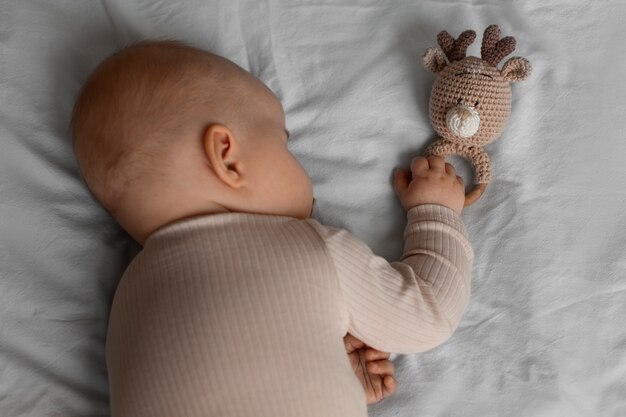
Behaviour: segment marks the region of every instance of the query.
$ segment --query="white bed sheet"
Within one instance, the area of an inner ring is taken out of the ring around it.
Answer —
[[[452,416],[626,416],[626,163],[625,3],[620,1],[501,1],[315,0],[284,1],[118,0],[88,1],[0,0],[0,416],[108,416],[106,374],[103,351],[108,306],[117,280],[137,247],[93,201],[79,179],[71,151],[67,127],[75,94],[91,69],[111,52],[140,39],[179,39],[226,56],[264,80],[282,100],[292,136],[291,149],[312,175],[318,206],[317,217],[324,223],[347,228],[370,244],[374,251],[392,260],[399,256],[404,215],[389,186],[392,167],[405,165],[435,137],[427,119],[428,96],[434,77],[420,66],[420,56],[427,47],[436,46],[436,33],[445,29],[456,35],[469,27],[480,34],[469,54],[477,54],[483,29],[494,22],[519,42],[514,54],[526,57],[535,67],[531,78],[513,86],[513,114],[500,140],[487,146],[495,174],[485,196],[462,214],[476,251],[471,303],[456,334],[442,346],[423,354],[394,356],[399,384],[397,394],[370,408],[372,417]]]

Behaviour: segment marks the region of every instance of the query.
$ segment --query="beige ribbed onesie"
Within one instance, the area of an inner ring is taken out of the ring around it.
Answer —
[[[444,342],[456,328],[469,299],[472,251],[459,216],[451,210],[438,205],[423,205],[410,209],[404,235],[405,247],[401,262],[389,263],[348,232],[323,226],[313,219],[301,220],[287,217],[232,213],[189,218],[163,227],[150,236],[121,279],[113,302],[106,345],[110,387],[112,417],[212,417],[365,417],[367,413],[363,389],[350,366],[342,340],[347,331],[369,345],[383,351],[405,353],[426,351]]]

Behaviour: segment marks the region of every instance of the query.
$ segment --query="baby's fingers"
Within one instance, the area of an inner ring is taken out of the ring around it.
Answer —
[[[383,396],[386,397],[394,393],[397,387],[396,381],[393,377],[388,375],[384,378],[383,382],[384,388],[384,392]]]
[[[396,193],[399,196],[403,195],[406,190],[407,190],[410,180],[407,172],[401,169],[397,168],[393,170],[393,186]]]
[[[368,348],[365,352],[365,358],[369,361],[374,361],[383,359],[387,359],[391,356],[389,352],[383,352],[372,348]]]
[[[349,354],[353,352],[357,349],[363,348],[365,345],[362,341],[351,335],[351,334],[347,333],[344,337],[343,342],[344,340],[344,345],[347,353],[349,353]]]
[[[395,371],[395,367],[391,361],[387,360],[382,360],[378,361],[367,362],[367,368],[368,372],[375,374],[386,375],[392,375]]]
[[[430,167],[429,166],[429,161],[433,158],[438,158],[436,157],[431,157],[428,159],[422,156],[419,156],[412,159],[411,164],[411,172],[415,175],[428,171]]]

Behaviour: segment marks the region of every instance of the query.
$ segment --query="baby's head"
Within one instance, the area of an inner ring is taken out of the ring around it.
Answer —
[[[282,106],[272,92],[257,79],[230,61],[210,53],[175,42],[149,42],[131,46],[106,59],[92,73],[79,94],[72,119],[73,144],[81,174],[95,197],[140,245],[159,227],[183,218],[211,213],[242,212],[306,218],[311,214],[312,188],[309,177],[287,148],[287,134]]]

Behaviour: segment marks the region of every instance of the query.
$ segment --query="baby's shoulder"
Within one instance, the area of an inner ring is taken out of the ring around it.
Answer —
[[[307,225],[323,238],[330,237],[337,234],[344,233],[349,233],[344,229],[321,224],[318,220],[311,218],[304,220]]]
[[[366,245],[366,244],[352,234],[347,230],[342,228],[325,225],[314,219],[307,219],[306,221],[311,228],[317,233],[324,242],[327,247],[335,247],[340,246],[349,247]]]

